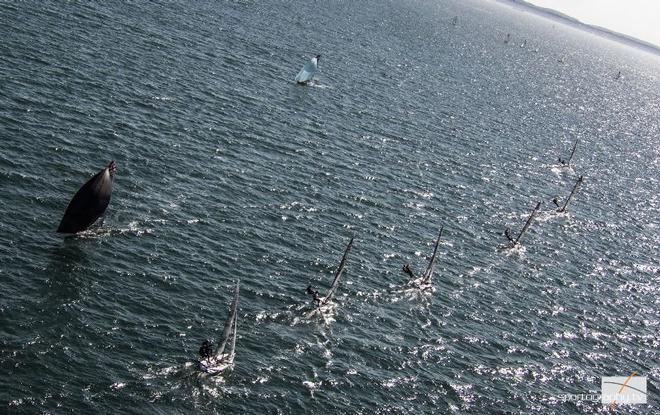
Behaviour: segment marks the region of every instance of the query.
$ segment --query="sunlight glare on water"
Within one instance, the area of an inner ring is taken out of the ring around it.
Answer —
[[[603,413],[601,402],[563,402],[562,394],[599,393],[601,376],[626,376],[635,370],[649,379],[649,404],[619,409],[623,413],[657,413],[658,365],[660,95],[659,58],[493,2],[472,0],[327,2],[175,1],[162,2],[1,2],[0,149],[0,368],[0,413]],[[118,163],[112,199],[102,225],[72,238],[54,232],[75,190],[112,159]],[[220,337],[237,278],[241,283],[235,370],[221,377],[200,376],[195,361],[201,341]],[[309,283],[325,293],[352,234],[356,239],[328,319],[310,318]],[[430,293],[407,293],[403,264],[423,273],[440,226],[444,226]],[[537,201],[544,204],[519,246],[506,251],[505,227],[517,234]],[[319,52],[322,56],[313,86],[301,88],[292,80],[302,65]],[[566,198],[579,174],[586,177],[565,214],[556,214],[553,197]],[[557,157],[567,157],[576,139],[580,140],[570,169],[558,166]]]

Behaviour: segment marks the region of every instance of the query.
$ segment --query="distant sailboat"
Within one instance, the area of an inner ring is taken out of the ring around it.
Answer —
[[[300,71],[295,78],[295,80],[298,84],[305,85],[311,82],[317,70],[318,66],[318,62],[321,56],[320,53],[306,63]]]
[[[524,48],[526,45],[526,39],[525,39],[520,46],[522,48]]]
[[[346,265],[347,258],[352,246],[355,237],[352,237],[349,242],[342,257],[331,286],[328,292],[324,297],[320,297],[319,292],[313,289],[311,285],[307,287],[306,292],[312,296],[314,305],[318,309],[322,312],[325,306],[330,305],[339,285],[339,281]]]
[[[452,19],[451,24],[454,26],[456,26],[458,22],[458,17],[456,16],[455,15]]]
[[[614,79],[616,80],[620,79],[622,74],[621,75],[621,71],[617,71],[619,72],[615,75]]]
[[[510,33],[507,33],[507,34],[504,41],[505,44],[508,44],[510,40]]]
[[[239,282],[237,282],[235,288],[234,297],[230,309],[230,313],[225,323],[218,348],[215,353],[210,356],[199,361],[199,368],[204,372],[214,375],[219,374],[233,367],[234,362],[237,330],[237,309],[239,297]]]
[[[435,244],[432,256],[426,269],[422,276],[417,278],[408,264],[404,265],[403,271],[411,277],[409,284],[417,288],[424,290],[432,288],[431,279],[434,269],[434,264],[440,240],[442,235],[443,227],[441,227]]]
[[[558,207],[557,212],[562,213],[566,212],[567,211],[567,207],[572,198],[583,181],[583,176],[580,176],[574,186],[571,192],[565,202],[563,206],[560,207],[557,196],[553,199],[553,203]]]
[[[510,229],[508,227],[505,231],[505,235],[509,240],[510,244],[509,248],[513,248],[519,244],[521,239],[528,229],[532,222],[541,205],[541,202],[538,202],[534,209],[528,218],[526,222],[518,236],[514,239],[511,235]]]
[[[578,143],[578,139],[577,138],[572,149],[569,159],[566,161],[559,157],[558,160],[560,164],[566,167],[570,167],[570,164],[575,153],[577,144]]]

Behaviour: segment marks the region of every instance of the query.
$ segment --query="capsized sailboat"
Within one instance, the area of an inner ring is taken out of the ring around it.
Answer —
[[[352,237],[347,246],[345,250],[338,268],[336,272],[331,286],[328,292],[324,297],[320,297],[318,291],[313,290],[311,286],[308,286],[306,291],[313,297],[313,302],[315,307],[322,310],[324,306],[330,305],[333,297],[336,292],[339,285],[340,278],[345,268],[348,255],[353,245],[354,237]]]
[[[559,163],[564,166],[566,167],[570,167],[570,164],[572,160],[575,153],[578,142],[578,139],[576,139],[569,158],[567,161],[562,159],[560,156],[558,159]]]
[[[433,252],[426,269],[424,273],[420,277],[416,277],[407,263],[403,269],[411,278],[408,284],[424,290],[428,289],[432,287],[431,279],[433,274],[435,261],[440,239],[443,231],[443,227],[441,227],[437,238],[435,244]]]
[[[509,227],[505,231],[505,236],[509,239],[510,243],[509,248],[514,248],[519,244],[521,239],[528,229],[541,206],[541,202],[539,201],[530,215],[518,236],[514,239],[511,235]]]
[[[230,308],[230,312],[222,332],[217,350],[212,356],[203,359],[199,361],[199,367],[202,371],[212,375],[218,375],[233,367],[234,362],[237,330],[237,309],[239,297],[239,282],[237,281],[235,288],[234,297]]]
[[[583,181],[583,176],[580,176],[576,182],[571,192],[562,206],[559,205],[558,199],[556,196],[553,200],[553,201],[558,208],[557,211],[559,213],[563,213],[567,211],[567,207],[569,203]]]

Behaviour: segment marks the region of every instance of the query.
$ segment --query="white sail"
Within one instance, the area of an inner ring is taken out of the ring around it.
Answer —
[[[320,305],[326,304],[331,300],[337,289],[339,284],[339,279],[343,272],[345,267],[348,254],[352,247],[353,242],[355,237],[352,237],[347,246],[344,253],[339,266],[335,274],[334,280],[328,293],[321,301]]]
[[[296,76],[295,81],[299,83],[304,83],[308,82],[312,80],[318,67],[318,60],[321,55],[317,55],[317,56],[313,58],[308,62],[307,62]]]

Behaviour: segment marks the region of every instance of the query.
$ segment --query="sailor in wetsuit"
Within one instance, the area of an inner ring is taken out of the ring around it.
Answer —
[[[199,354],[202,358],[203,359],[207,359],[211,357],[213,353],[212,346],[211,342],[209,340],[205,340],[201,346],[199,350]]]
[[[514,238],[512,237],[510,228],[506,228],[504,232],[505,236],[507,237],[510,242],[514,242]]]
[[[416,278],[409,264],[405,264],[403,267],[402,271],[408,275],[409,275],[410,279],[414,279]]]
[[[306,289],[306,293],[312,296],[314,306],[316,307],[320,307],[321,301],[321,299],[318,290],[314,290],[310,284]]]

